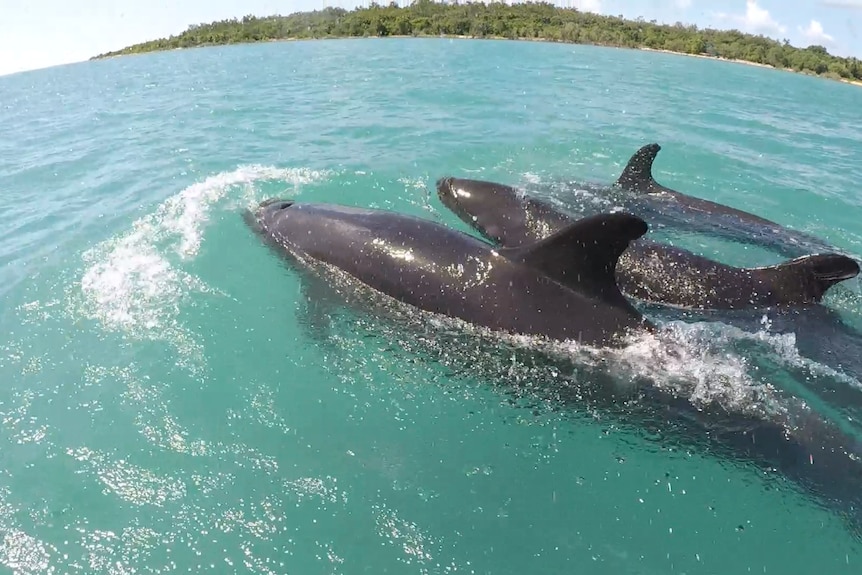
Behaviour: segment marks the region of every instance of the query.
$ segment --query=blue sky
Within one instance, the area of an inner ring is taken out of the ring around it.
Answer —
[[[324,3],[350,8],[358,4],[355,0],[27,0],[3,0],[0,10],[0,74],[84,60],[94,55],[135,43],[182,32],[189,24],[253,14],[257,15],[284,14],[323,7]],[[587,10],[633,18],[638,16],[672,23],[676,21],[720,28],[736,27],[742,30],[790,40],[795,45],[824,44],[833,54],[862,56],[862,0],[555,0],[558,4],[575,6]]]

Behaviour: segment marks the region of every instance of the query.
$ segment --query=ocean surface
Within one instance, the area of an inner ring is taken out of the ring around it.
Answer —
[[[659,181],[680,191],[745,209],[821,238],[853,257],[862,257],[862,89],[832,81],[736,64],[657,53],[544,43],[434,39],[356,39],[209,48],[116,58],[0,77],[0,570],[11,573],[546,574],[861,573],[862,541],[839,515],[778,476],[710,452],[663,441],[575,402],[562,404],[529,389],[547,374],[515,353],[499,358],[464,335],[391,327],[373,310],[342,309],[286,265],[245,226],[241,211],[270,196],[393,209],[468,230],[435,196],[434,181],[446,175],[487,179],[565,196],[557,182],[613,182],[635,149],[652,141],[663,145],[654,169]],[[862,330],[859,280],[853,278],[830,291],[824,304],[846,327],[836,331],[791,321],[778,328],[764,313],[750,312],[747,326],[647,310],[667,330],[681,354],[646,344],[609,356],[620,378],[648,377],[658,385],[688,387],[697,402],[756,401],[756,390],[768,385],[802,394],[857,436],[862,436],[862,348],[852,330]],[[679,244],[734,265],[766,265],[782,260],[767,250],[691,235]]]

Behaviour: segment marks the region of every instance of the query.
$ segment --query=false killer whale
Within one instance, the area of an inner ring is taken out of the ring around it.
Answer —
[[[646,222],[629,214],[607,214],[579,220],[541,240],[516,248],[494,248],[480,240],[437,223],[383,210],[371,210],[328,204],[303,204],[271,198],[246,215],[247,223],[290,261],[307,262],[307,258],[337,268],[359,282],[402,303],[499,330],[602,344],[632,329],[654,332],[656,328],[629,304],[614,283],[613,265],[629,243],[647,232]],[[858,526],[862,478],[859,442],[804,406],[771,410],[755,402],[742,412],[719,405],[700,406],[682,393],[636,380],[633,387],[621,386],[613,376],[561,382],[554,374],[548,384],[563,403],[574,406],[595,405],[627,425],[653,429],[673,442],[683,436],[702,449],[727,458],[755,464],[765,470],[778,470],[843,513],[850,507],[852,525]],[[552,278],[564,278],[578,289],[564,287]],[[457,354],[460,346],[445,346]]]
[[[727,265],[666,244],[638,238],[620,255],[616,269],[617,282],[622,292],[629,296],[648,302],[697,309],[732,309],[799,306],[818,303],[829,288],[836,283],[856,276],[860,270],[858,263],[846,256],[829,253],[804,256],[777,265],[753,268],[739,268]],[[488,181],[445,177],[436,181],[437,193],[442,203],[487,238],[503,246],[514,247],[537,241],[570,224],[573,218],[549,203],[521,193],[512,187]]]
[[[272,199],[261,202],[250,221],[271,243],[293,258],[308,258],[335,267],[377,291],[423,310],[456,318],[491,330],[558,340],[572,340],[588,345],[617,346],[627,333],[639,329],[651,330],[655,328],[621,293],[613,276],[616,263],[631,241],[645,234],[648,226],[642,219],[623,213],[598,215],[570,223],[542,240],[512,248],[498,249],[472,236],[431,221],[386,210],[366,209],[333,204],[299,203],[290,200]]]
[[[657,182],[652,173],[653,164],[661,147],[658,143],[650,143],[642,147],[632,155],[621,174],[614,183],[614,187],[637,194],[636,205],[628,205],[627,209],[655,223],[670,221],[674,227],[697,232],[704,232],[738,242],[767,246],[784,256],[791,257],[814,252],[836,250],[821,239],[805,233],[787,228],[773,221],[736,208],[681,193]]]
[[[652,167],[661,147],[658,143],[651,143],[642,147],[633,154],[615,184],[627,190],[656,195],[660,195],[690,207],[694,210],[709,213],[733,215],[743,220],[762,225],[779,227],[777,223],[750,213],[721,204],[687,195],[663,186],[656,181],[652,174]]]

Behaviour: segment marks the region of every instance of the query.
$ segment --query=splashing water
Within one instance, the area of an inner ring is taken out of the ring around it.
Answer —
[[[284,181],[296,187],[327,178],[328,172],[299,168],[280,168],[252,165],[216,175],[189,186],[160,205],[155,212],[134,222],[130,231],[94,247],[82,255],[87,268],[81,279],[82,300],[72,302],[72,313],[101,322],[107,329],[120,331],[136,339],[167,342],[176,348],[186,365],[192,370],[203,362],[203,350],[195,338],[177,319],[182,306],[193,293],[210,294],[215,293],[203,280],[183,270],[180,263],[172,260],[169,254],[173,252],[182,261],[193,259],[198,254],[211,210],[237,188],[242,189],[242,196],[232,199],[232,205],[251,205],[255,199],[254,182]]]

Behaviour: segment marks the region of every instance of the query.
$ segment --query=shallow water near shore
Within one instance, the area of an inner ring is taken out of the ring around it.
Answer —
[[[435,319],[407,328],[324,297],[262,244],[243,222],[241,210],[271,196],[393,209],[468,229],[435,198],[434,181],[447,174],[553,191],[554,181],[612,182],[636,148],[653,141],[663,145],[654,169],[663,185],[750,211],[826,240],[844,252],[862,258],[862,210],[858,87],[774,70],[659,53],[555,44],[437,39],[373,39],[278,43],[187,50],[90,62],[0,78],[0,173],[5,199],[0,215],[0,458],[0,564],[14,573],[220,572],[231,573],[653,573],[859,573],[862,545],[839,516],[776,475],[640,430],[636,424],[577,400],[563,405],[537,387],[565,376],[532,361],[520,342],[495,344]],[[743,326],[705,321],[650,307],[649,316],[667,325],[663,341],[645,339],[622,354],[575,351],[627,384],[641,377],[684,389],[698,402],[743,408],[789,389],[833,416],[851,435],[862,436],[862,411],[830,403],[810,390],[834,389],[850,399],[862,394],[861,375],[841,365],[857,349],[853,340],[796,320],[782,323],[752,313]],[[781,260],[767,250],[681,234],[680,245],[736,265],[767,265]],[[825,305],[851,329],[862,330],[859,280],[854,278],[830,292]],[[801,345],[812,334],[840,357]]]

